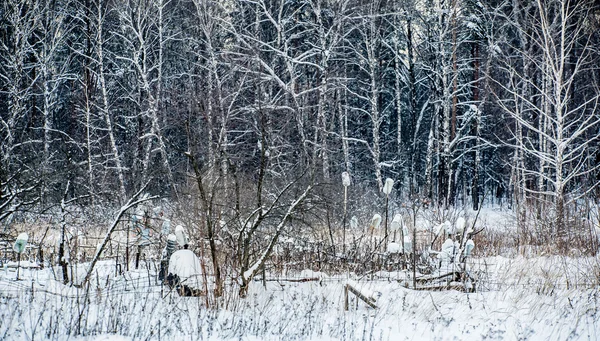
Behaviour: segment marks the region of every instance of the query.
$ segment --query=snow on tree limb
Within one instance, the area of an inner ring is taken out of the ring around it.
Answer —
[[[99,247],[98,247],[94,256],[89,266],[85,276],[81,282],[75,286],[83,286],[90,278],[93,271],[94,267],[98,260],[105,247],[108,243],[111,235],[114,231],[118,225],[122,216],[131,208],[143,202],[151,200],[157,198],[157,196],[142,196],[140,199],[139,197],[144,191],[148,184],[146,184],[136,193],[132,196],[124,206],[122,206],[119,212],[115,218],[110,228]]]
[[[278,238],[286,224],[288,220],[294,212],[297,206],[302,203],[312,189],[314,185],[309,185],[300,196],[289,205],[287,210],[285,214],[277,226],[274,235],[271,239],[267,248],[258,259],[254,263],[249,269],[244,272],[243,275],[245,282],[249,282],[256,274],[261,267],[262,267],[266,260],[270,255],[274,247],[277,242]]]

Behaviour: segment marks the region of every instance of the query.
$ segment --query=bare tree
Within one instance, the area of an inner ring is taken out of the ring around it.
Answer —
[[[581,179],[598,169],[598,165],[589,167],[590,150],[598,137],[596,133],[600,120],[597,112],[600,93],[596,81],[581,84],[582,78],[595,74],[594,49],[590,44],[590,32],[586,31],[585,24],[589,7],[587,2],[574,2],[566,0],[556,0],[544,2],[540,0],[533,3],[533,9],[526,17],[526,25],[516,27],[534,48],[534,53],[520,50],[530,68],[524,68],[515,60],[507,57],[500,67],[503,77],[496,80],[496,85],[507,97],[498,97],[499,106],[515,121],[516,127],[514,133],[515,141],[511,144],[519,158],[535,160],[535,164],[520,161],[513,165],[516,173],[521,173],[523,178],[536,178],[536,187],[521,183],[522,189],[537,196],[543,202],[548,198],[552,203],[555,214],[552,235],[564,235],[570,233],[565,222],[566,206],[581,197],[589,194],[593,188],[582,186]]]
[[[274,198],[270,203],[260,204],[256,209],[249,214],[245,216],[241,222],[241,228],[239,232],[238,245],[238,251],[240,259],[240,279],[241,281],[239,293],[240,297],[245,297],[252,279],[264,265],[269,258],[280,236],[285,230],[289,221],[296,212],[301,204],[306,200],[314,186],[313,184],[309,184],[303,191],[294,194],[287,204],[282,205],[281,202],[296,186],[296,182],[291,182],[275,195]],[[262,249],[254,259],[251,258],[251,253],[252,245],[256,240],[259,227],[264,227],[266,221],[271,220],[275,215],[276,219],[276,223],[271,232],[266,245]],[[276,214],[281,205],[285,210],[283,214]],[[258,189],[259,191],[264,187],[259,185]],[[261,191],[256,194],[262,196]]]
[[[125,177],[125,167],[118,144],[118,138],[115,128],[113,113],[111,109],[115,102],[111,93],[116,90],[109,88],[107,69],[108,54],[105,49],[106,40],[111,38],[106,33],[107,18],[114,9],[106,2],[102,0],[94,0],[87,9],[88,17],[82,18],[88,26],[86,31],[90,34],[88,40],[90,45],[87,49],[89,54],[83,57],[87,59],[85,72],[86,76],[83,82],[85,94],[84,108],[86,133],[87,169],[90,191],[93,192],[94,182],[94,162],[95,146],[102,137],[99,132],[105,132],[108,142],[108,147],[112,155],[108,160],[100,160],[108,163],[103,166],[109,169],[113,169],[117,173],[119,201],[124,201],[126,196]],[[97,123],[92,119],[97,116]]]
[[[111,239],[112,234],[120,223],[123,216],[128,210],[146,201],[151,200],[157,198],[146,194],[142,195],[143,192],[146,188],[146,186],[142,186],[142,188],[129,199],[120,209],[116,215],[109,228],[105,236],[96,251],[94,256],[89,264],[83,279],[80,283],[75,284],[80,287],[85,285],[91,277],[95,266],[105,248]]]
[[[381,97],[383,68],[381,61],[384,36],[384,21],[380,13],[384,4],[380,0],[363,5],[366,12],[351,22],[356,26],[353,30],[359,39],[348,39],[348,46],[352,51],[354,66],[362,76],[356,78],[357,86],[345,86],[349,95],[360,100],[365,105],[354,105],[352,109],[369,118],[370,134],[368,139],[353,137],[347,139],[350,141],[359,142],[367,147],[373,166],[374,179],[379,189],[383,189],[382,161],[381,140],[382,136],[381,127],[386,118],[383,111]]]
[[[139,136],[143,145],[142,166],[141,175],[143,184],[148,180],[153,154],[158,152],[162,161],[160,165],[165,174],[169,186],[173,189],[172,193],[176,194],[174,177],[163,126],[162,111],[164,76],[164,57],[166,43],[174,37],[168,34],[167,29],[170,19],[166,14],[169,1],[157,1],[146,0],[137,2],[129,2],[120,12],[121,31],[120,36],[125,44],[125,49],[117,54],[116,58],[125,62],[135,73],[137,96],[131,98],[140,111],[140,120],[146,122],[142,128],[147,128]]]
[[[5,1],[0,5],[2,10],[0,34],[0,94],[3,100],[0,109],[0,220],[8,219],[14,212],[22,209],[24,205],[37,201],[38,195],[32,195],[33,190],[38,188],[40,177],[36,170],[28,166],[27,156],[34,154],[42,139],[33,132],[26,128],[30,118],[35,109],[32,105],[38,78],[31,64],[34,48],[32,44],[34,32],[38,28],[36,24],[40,15],[40,7],[37,1]]]
[[[39,109],[43,116],[43,153],[41,165],[41,169],[45,177],[57,169],[51,165],[55,161],[53,156],[54,152],[52,146],[56,140],[63,140],[70,144],[72,138],[59,126],[55,126],[55,115],[64,99],[59,97],[59,91],[66,83],[74,78],[70,71],[71,54],[66,41],[70,34],[71,26],[71,18],[66,9],[70,6],[69,2],[39,1],[40,20],[34,34],[36,45],[33,50],[38,70],[40,96],[42,100]],[[45,196],[48,184],[42,186],[43,196]]]

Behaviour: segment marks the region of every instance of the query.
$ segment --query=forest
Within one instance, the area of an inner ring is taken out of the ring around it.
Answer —
[[[517,245],[552,243],[559,251],[590,240],[590,227],[585,221],[597,205],[600,162],[599,140],[600,118],[600,1],[541,0],[400,0],[4,0],[0,6],[0,223],[4,234],[16,234],[15,226],[41,217],[54,223],[52,229],[78,224],[101,225],[120,208],[150,200],[167,207],[168,218],[185,222],[193,238],[206,240],[213,252],[230,245],[243,272],[256,269],[251,260],[261,257],[255,249],[272,251],[282,233],[298,236],[321,231],[334,249],[347,247],[338,240],[357,214],[363,220],[375,208],[386,207],[385,228],[393,210],[424,208],[446,210],[459,206],[477,211],[484,202],[510,208],[517,215]],[[394,181],[392,193],[382,194],[387,177]]]

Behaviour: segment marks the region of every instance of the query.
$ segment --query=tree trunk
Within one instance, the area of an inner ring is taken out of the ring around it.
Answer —
[[[479,53],[479,46],[478,42],[474,42],[472,47],[473,67],[474,72],[473,75],[473,101],[476,108],[475,118],[473,122],[472,131],[472,135],[475,136],[475,144],[473,154],[473,176],[471,186],[472,207],[475,212],[479,209],[479,178],[480,156],[480,139],[479,126],[481,118],[480,106],[479,89],[480,66]]]
[[[206,217],[204,223],[206,225],[208,238],[213,267],[215,274],[215,287],[214,292],[216,298],[222,296],[223,284],[221,276],[221,272],[214,232],[214,223],[212,218],[214,199],[214,195],[209,198],[203,183],[203,178],[200,167],[197,162],[196,158],[190,153],[186,153],[186,156],[190,159],[195,175],[197,187],[200,194],[200,199],[205,216]]]

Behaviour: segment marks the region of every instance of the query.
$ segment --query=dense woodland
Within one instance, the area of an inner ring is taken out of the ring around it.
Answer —
[[[292,220],[298,228],[348,225],[352,212],[345,213],[341,172],[350,173],[349,210],[380,210],[386,197],[381,192],[387,177],[395,180],[390,206],[415,205],[479,208],[483,201],[507,205],[516,211],[520,222],[539,221],[529,237],[563,240],[588,228],[580,222],[598,195],[600,68],[600,2],[587,0],[401,0],[3,0],[0,5],[0,221],[5,231],[27,214],[91,207],[119,208],[141,191],[180,206],[215,249],[215,239],[232,240],[243,272],[250,270],[254,234],[268,226],[276,235],[262,248],[272,251],[280,232]]]

